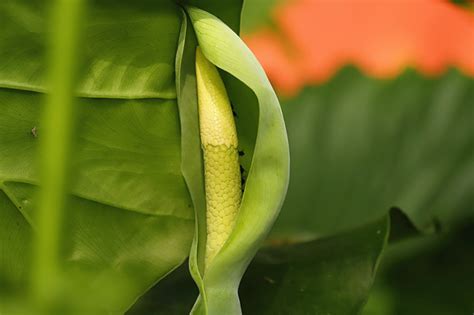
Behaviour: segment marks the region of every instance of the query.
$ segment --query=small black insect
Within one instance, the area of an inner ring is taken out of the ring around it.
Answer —
[[[236,112],[235,111],[234,107],[232,103],[230,103],[232,111],[233,116],[236,118],[238,118],[238,116]]]
[[[239,150],[238,152],[239,156],[244,156],[245,154],[243,150],[241,151]]]
[[[246,172],[242,165],[240,165],[241,181],[241,185],[242,191],[244,191],[244,187],[246,182],[246,176],[247,178]]]

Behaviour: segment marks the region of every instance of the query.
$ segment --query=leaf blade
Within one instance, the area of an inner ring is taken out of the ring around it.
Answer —
[[[401,208],[420,231],[435,232],[438,220],[442,229],[448,229],[464,218],[472,215],[467,205],[472,204],[472,191],[474,183],[472,169],[474,161],[472,122],[474,115],[472,97],[472,80],[455,71],[438,78],[428,79],[412,71],[408,71],[401,77],[391,80],[377,80],[366,76],[352,68],[346,68],[327,84],[307,88],[296,99],[284,101],[282,106],[287,124],[293,162],[291,168],[291,185],[281,214],[272,233],[272,239],[303,241],[337,234],[364,224],[386,213],[393,207]]]
[[[78,96],[98,98],[157,98],[172,99],[177,98],[174,83],[174,60],[181,18],[179,8],[170,1],[142,1],[134,3],[104,1],[100,2],[92,1],[89,14],[85,20],[83,44],[79,51],[84,54],[77,90]],[[47,92],[45,73],[45,59],[46,49],[45,44],[48,35],[46,18],[49,1],[33,0],[9,1],[0,3],[0,15],[2,23],[0,34],[0,57],[3,61],[0,67],[0,87],[40,92]]]

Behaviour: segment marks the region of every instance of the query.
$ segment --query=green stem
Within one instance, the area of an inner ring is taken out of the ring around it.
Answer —
[[[76,54],[79,47],[79,37],[80,21],[85,10],[85,4],[83,0],[57,0],[52,8],[49,62],[49,91],[41,122],[41,128],[43,132],[40,136],[39,160],[41,187],[38,197],[38,207],[34,217],[37,224],[37,231],[33,254],[33,268],[31,276],[31,289],[33,297],[40,307],[47,307],[52,301],[58,290],[57,285],[60,279],[60,236],[63,218],[63,212],[68,187],[69,159],[73,144],[73,137],[75,117],[75,103],[73,92],[78,65]]]

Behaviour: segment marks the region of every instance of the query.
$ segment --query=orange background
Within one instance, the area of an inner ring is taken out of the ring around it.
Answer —
[[[285,2],[273,9],[272,18],[276,27],[265,27],[243,37],[262,64],[272,82],[281,93],[289,95],[294,94],[305,85],[319,83],[328,79],[344,65],[353,64],[369,75],[380,78],[389,78],[397,75],[407,67],[412,67],[429,76],[439,75],[451,66],[457,67],[467,75],[474,76],[474,14],[471,8],[457,6],[447,1],[437,0],[294,0]]]

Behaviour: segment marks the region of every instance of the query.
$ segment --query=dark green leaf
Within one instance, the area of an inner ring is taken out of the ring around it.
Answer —
[[[387,252],[387,256],[382,263],[380,272],[372,293],[367,305],[364,309],[363,315],[396,315],[400,314],[407,315],[423,314],[442,315],[455,315],[470,314],[474,308],[474,289],[472,285],[472,275],[474,275],[474,253],[472,245],[474,241],[474,221],[472,220],[454,233],[420,238],[408,241],[391,246]]]
[[[389,232],[389,221],[385,216],[383,219],[335,237],[305,243],[286,245],[273,248],[263,248],[244,277],[240,290],[242,298],[244,314],[327,314],[340,315],[357,314],[365,303],[374,279],[380,257],[385,246]]]
[[[474,81],[453,70],[437,79],[428,79],[410,71],[393,80],[378,80],[367,77],[348,67],[326,84],[305,89],[299,97],[283,102],[283,109],[287,125],[292,158],[290,187],[284,206],[273,232],[273,239],[305,240],[338,233],[373,220],[394,207],[401,209],[420,230],[427,231],[444,229],[473,214],[474,194],[474,93]]]

